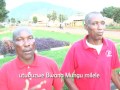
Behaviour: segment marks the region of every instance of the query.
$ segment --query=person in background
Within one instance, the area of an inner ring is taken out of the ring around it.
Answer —
[[[91,12],[87,14],[85,18],[85,28],[88,32],[88,33],[85,37],[85,38],[74,43],[68,52],[65,59],[61,69],[61,73],[62,73],[65,75],[64,80],[67,86],[70,90],[110,90],[111,77],[119,90],[120,88],[120,83],[118,75],[114,70],[120,67],[118,56],[118,54],[116,48],[113,42],[103,37],[103,35],[105,27],[105,22],[104,18],[101,13],[97,12]],[[74,83],[73,81],[74,78]]]
[[[49,58],[38,55],[34,52],[35,50],[35,40],[33,36],[32,31],[30,28],[26,27],[18,27],[17,29],[13,31],[13,42],[16,52],[17,56],[15,59],[8,62],[1,67],[0,72],[0,90],[52,90],[53,86],[54,88],[54,90],[62,90],[63,83],[61,78],[59,77],[52,77],[50,76],[54,76],[54,74],[60,74],[60,72],[57,66],[57,65],[54,60],[50,59]]]

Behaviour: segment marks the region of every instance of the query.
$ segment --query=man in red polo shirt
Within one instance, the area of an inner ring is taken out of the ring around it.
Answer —
[[[58,68],[56,63],[52,60],[47,58],[47,57],[40,56],[34,53],[35,49],[35,40],[33,37],[32,33],[30,29],[26,27],[20,27],[13,31],[13,44],[14,44],[17,56],[15,59],[3,65],[1,69],[0,70],[0,90],[52,90],[53,86],[55,90],[62,90],[62,88],[63,84],[60,76],[60,72]]]
[[[107,39],[103,38],[103,33],[105,28],[105,24],[104,17],[98,12],[92,12],[88,14],[87,14],[85,18],[85,28],[88,32],[88,34],[85,38],[74,43],[73,45],[68,52],[65,59],[61,69],[62,74],[63,73],[65,78],[64,79],[66,84],[70,90],[110,90],[110,87],[111,77],[119,89],[120,89],[120,83],[118,79],[118,75],[114,72],[117,67],[118,69],[119,65],[118,54],[114,44],[113,43],[113,42]],[[72,80],[74,77],[74,83]]]

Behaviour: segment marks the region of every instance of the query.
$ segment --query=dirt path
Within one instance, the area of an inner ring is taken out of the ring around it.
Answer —
[[[64,28],[64,29],[49,27],[31,27],[32,29],[41,30],[39,29],[50,31],[60,32],[64,33],[68,33],[77,34],[86,35],[87,33],[88,32],[84,29],[80,29],[76,28],[78,29],[74,28]],[[115,31],[105,30],[104,35],[104,37],[115,39],[120,39],[120,31]],[[17,27],[10,27],[9,30],[11,31],[15,29]],[[4,33],[6,32],[0,32],[0,34]],[[7,32],[9,32],[8,30]]]
[[[68,32],[66,33],[80,34],[86,35],[87,33],[88,32],[84,29],[81,29],[69,28],[60,29],[58,28],[44,27],[33,27],[31,28],[37,29],[41,29],[51,31],[61,32],[65,33]],[[104,37],[116,39],[120,39],[120,31],[115,31],[105,30],[104,35]]]

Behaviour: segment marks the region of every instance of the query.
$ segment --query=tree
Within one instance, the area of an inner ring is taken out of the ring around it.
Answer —
[[[6,9],[6,4],[4,0],[0,0],[0,22],[3,22],[7,17],[8,11]]]
[[[113,19],[114,19],[115,22],[120,23],[120,8],[116,8]]]
[[[52,13],[47,14],[47,16],[49,20],[50,22],[50,20],[55,21],[57,19],[57,15],[56,11],[53,10]]]
[[[7,22],[10,23],[12,21],[9,19],[7,19]]]
[[[101,11],[102,15],[109,18],[113,19],[115,11],[116,11],[116,7],[110,6],[112,7],[107,7],[102,10],[104,11]]]
[[[11,18],[11,23],[14,23],[14,25],[16,21],[15,18]]]
[[[50,22],[52,16],[50,15],[52,14],[47,14],[47,16]]]
[[[36,16],[33,17],[33,22],[36,23],[37,23],[38,20]]]
[[[104,8],[103,11],[100,12],[104,15],[103,16],[109,17],[107,18],[112,18],[115,22],[120,23],[120,8],[115,7],[111,6],[111,7]]]
[[[57,19],[57,15],[56,11],[53,11],[51,15],[51,17],[52,15],[51,20],[55,21]]]
[[[60,22],[63,22],[67,19],[65,15],[61,14],[59,14],[58,18]]]
[[[19,20],[16,22],[19,24],[22,22]]]

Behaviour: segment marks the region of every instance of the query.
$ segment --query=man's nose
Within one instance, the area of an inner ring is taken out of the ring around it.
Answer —
[[[98,30],[100,30],[104,29],[105,26],[99,23],[98,26]]]
[[[30,46],[30,44],[29,40],[24,40],[24,46]]]

